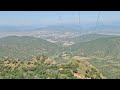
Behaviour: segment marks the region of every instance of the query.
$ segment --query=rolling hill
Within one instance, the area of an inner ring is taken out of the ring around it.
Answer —
[[[34,55],[41,54],[43,53],[49,56],[55,55],[55,54],[60,52],[58,52],[60,49],[61,48],[57,46],[57,45],[42,39],[38,38],[31,37],[27,36],[7,36],[9,37],[0,38],[0,58],[7,57],[12,57],[20,59],[22,58],[23,59],[30,58]]]
[[[81,55],[91,58],[90,60],[89,58],[89,62],[90,62],[96,67],[106,76],[109,78],[120,78],[120,69],[119,71],[120,67],[120,36],[118,36],[114,37],[100,38],[98,39],[86,42],[80,43],[67,47],[68,52],[71,49],[73,55],[78,55],[82,56]]]
[[[71,46],[68,47],[68,49],[71,48],[71,50],[73,53],[77,53],[80,52],[84,53],[88,56],[90,56],[93,55],[91,56],[103,57],[101,58],[109,56],[114,57],[118,59],[120,59],[119,55],[120,53],[119,54],[120,48],[120,37],[118,36],[117,36],[115,37],[102,38],[86,42],[75,44]]]
[[[42,54],[46,55],[51,58],[53,61],[54,59],[57,64],[67,63],[70,62],[74,62],[74,57],[78,57],[79,60],[82,57],[90,58],[86,60],[91,63],[94,66],[99,69],[100,72],[102,72],[102,74],[108,78],[120,78],[120,36],[110,36],[104,35],[102,36],[98,35],[94,34],[96,35],[87,35],[89,36],[84,38],[83,37],[83,42],[78,43],[67,47],[64,47],[64,49],[55,44],[48,41],[44,40],[40,38],[36,38],[27,36],[7,36],[9,37],[0,38],[0,60],[2,60],[7,57],[10,59],[11,58],[23,60],[28,60],[37,55]],[[82,40],[82,39],[80,40],[81,42]],[[93,38],[88,38],[91,37]],[[55,57],[53,58],[50,57]]]
[[[67,39],[69,40],[69,41],[77,43],[90,41],[93,40],[101,38],[112,37],[114,36],[112,35],[108,35],[100,34],[92,33],[90,34],[86,34],[72,38]]]

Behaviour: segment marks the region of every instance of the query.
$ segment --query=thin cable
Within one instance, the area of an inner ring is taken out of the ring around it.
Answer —
[[[81,31],[81,25],[80,25],[81,23],[81,13],[82,12],[78,11],[79,22],[78,22],[80,26],[80,29]]]
[[[99,10],[97,20],[95,28],[95,32],[96,31],[99,19],[100,15],[100,11]]]
[[[61,15],[58,10],[57,12],[58,16],[63,27],[64,29],[64,26]],[[63,50],[64,52],[64,47],[62,48]]]
[[[59,12],[56,13],[58,14],[61,24],[64,26],[61,16]]]
[[[79,21],[79,26],[80,24],[80,13],[81,15],[80,11],[78,11]]]

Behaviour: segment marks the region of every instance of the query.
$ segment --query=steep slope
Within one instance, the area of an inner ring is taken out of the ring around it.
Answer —
[[[38,38],[31,37],[27,36],[20,36],[22,37],[16,36],[8,36],[10,37],[5,37],[0,39],[0,58],[3,57],[12,57],[22,59],[20,58],[27,59],[25,58],[30,58],[34,55],[40,54],[43,53],[49,56],[56,54],[60,49],[57,45],[42,39]]]
[[[109,78],[120,78],[120,69],[119,71],[120,67],[120,36],[116,37],[114,37],[102,38],[90,41],[77,44],[71,46],[67,48],[69,52],[70,47],[73,54],[74,55],[86,56],[87,57],[91,59],[87,60],[100,70],[103,74]]]
[[[67,63],[58,64],[53,60],[52,60],[48,57],[44,55],[40,55],[35,57],[29,61],[28,60],[24,61],[9,60],[9,59],[5,61],[4,60],[0,61],[0,78],[3,79],[104,79],[105,77],[100,73],[98,69],[92,66],[89,62],[84,59],[80,57],[75,57],[71,58],[74,60],[70,61],[66,62]]]
[[[76,79],[74,78],[83,79],[87,79],[96,78],[100,79],[104,78],[104,77],[97,68],[93,67],[84,57],[68,56],[65,55],[65,53],[62,54],[60,60],[61,58],[61,62],[59,59],[58,61],[51,58],[50,56],[57,56],[56,54],[58,54],[58,56],[61,54],[61,50],[62,52],[65,50],[63,50],[55,44],[49,42],[45,40],[38,38],[31,37],[25,36],[20,37],[16,36],[8,36],[10,37],[5,37],[0,39],[0,56],[2,61],[0,61],[2,68],[0,69],[2,73],[0,74],[0,78],[46,78],[56,78],[65,79],[63,78],[70,79]],[[37,57],[34,56],[38,54],[43,54],[47,55],[47,57],[45,56],[41,57],[37,56]],[[4,59],[1,57],[9,57],[5,59]],[[18,60],[16,61],[15,59],[19,59],[19,62]],[[6,74],[7,71],[10,74]],[[32,60],[33,61],[28,61],[28,60]],[[24,61],[20,61],[23,60],[24,58]],[[33,58],[33,59],[30,58],[34,57]],[[34,76],[36,77],[31,77]],[[48,58],[49,56],[50,58]],[[11,59],[12,57],[13,59]],[[42,62],[41,60],[42,58]],[[46,60],[43,60],[44,59]],[[63,60],[65,61],[62,61]]]

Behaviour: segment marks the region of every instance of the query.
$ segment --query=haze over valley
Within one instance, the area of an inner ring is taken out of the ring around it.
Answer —
[[[58,12],[57,15],[53,11],[49,12],[44,12],[1,12],[0,18],[4,21],[0,21],[0,78],[3,79],[60,79],[120,79],[120,31],[119,16],[114,16],[112,12],[92,12],[79,12],[75,11],[67,12]],[[87,15],[91,15],[91,19],[89,16],[89,19]],[[10,15],[8,17],[6,13]],[[79,14],[77,18],[77,14]],[[114,12],[119,13],[120,12]]]

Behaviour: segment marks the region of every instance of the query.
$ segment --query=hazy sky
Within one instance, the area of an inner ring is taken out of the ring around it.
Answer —
[[[79,18],[78,11],[0,11],[0,25],[56,25],[61,24],[59,17],[59,13],[60,14],[63,22],[63,24],[78,24],[79,20]],[[103,24],[119,23],[120,21],[120,11],[101,11],[100,14],[100,22],[105,23]],[[81,24],[88,23],[96,22],[98,14],[98,11],[80,11],[80,20]]]

